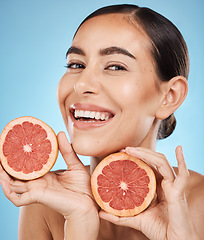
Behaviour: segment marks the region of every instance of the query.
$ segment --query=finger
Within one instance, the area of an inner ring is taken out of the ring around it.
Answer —
[[[27,182],[23,181],[16,180],[9,176],[2,167],[0,163],[0,181],[3,180],[1,181],[6,181],[10,186],[11,190],[17,193],[21,193],[25,191],[26,191],[26,183]]]
[[[11,190],[18,194],[19,194],[23,193],[27,191],[27,182],[26,182],[15,180],[16,181],[12,181],[10,184],[10,186]]]
[[[39,193],[37,193],[42,191],[33,191],[26,190],[24,193],[22,190],[21,194],[20,194],[13,190],[12,189],[11,185],[6,181],[4,180],[2,180],[1,183],[4,194],[14,205],[18,207],[23,206],[34,203],[40,203],[42,202],[38,201],[38,197]],[[36,192],[36,194],[34,193]]]
[[[7,180],[8,181],[12,181],[12,179],[3,168],[1,164],[0,165],[0,179]]]
[[[184,188],[187,184],[187,180],[189,176],[189,172],[187,168],[187,167],[183,153],[183,150],[181,146],[178,146],[176,149],[176,156],[178,164],[178,172],[176,180],[177,186],[180,186],[180,188]]]
[[[52,194],[52,196],[45,197],[42,195],[47,195],[47,192],[49,192],[49,190],[48,188],[40,187],[39,185],[35,186],[35,182],[37,183],[38,180],[35,181],[35,180],[28,182],[28,185],[23,183],[17,186],[18,185],[13,186],[8,182],[5,180],[1,180],[0,183],[1,183],[4,194],[14,205],[18,207],[23,206],[34,203],[42,203],[44,204],[50,201],[51,198],[52,200],[51,202],[53,203],[53,198],[54,194]],[[30,187],[29,185],[30,183]]]
[[[0,182],[9,184],[9,188],[12,189],[10,190],[16,192],[18,194],[22,193],[26,191],[27,191],[27,189],[26,182],[22,182],[17,180],[14,180],[8,181],[4,179],[1,179]]]
[[[10,184],[5,180],[1,180],[0,183],[5,196],[16,206],[18,207],[24,205],[25,205],[31,203],[31,202],[26,201],[26,204],[25,203],[25,201],[22,201],[23,197],[23,193],[22,195],[18,195],[15,191],[13,191]]]
[[[104,220],[108,221],[116,225],[132,227],[139,230],[140,228],[140,219],[138,217],[139,215],[132,217],[119,217],[106,212],[102,210],[99,213],[99,217]]]
[[[175,180],[175,173],[172,167],[164,155],[160,153],[152,151],[151,149],[143,148],[138,148],[128,147],[124,150],[126,150],[126,153],[138,158],[144,161],[151,166],[155,166],[158,170],[158,171],[162,176],[164,179],[169,181],[172,182]]]
[[[9,185],[5,180],[2,184],[2,187],[5,195],[14,205],[18,207],[27,205],[35,203],[40,203],[45,205],[60,213],[65,216],[67,216],[75,210],[79,208],[80,201],[81,201],[78,196],[76,198],[76,194],[70,191],[66,191],[66,196],[63,191],[56,191],[56,189],[48,188],[33,188],[21,194],[17,194],[13,191],[11,189]]]
[[[100,218],[113,223],[117,225],[123,225],[122,221],[124,218],[121,220],[121,218],[117,216],[111,214],[102,210],[99,211],[99,216]]]
[[[15,181],[14,180],[12,184],[5,180],[1,180],[0,183],[1,183],[4,194],[14,205],[18,207],[26,205],[33,203],[42,203],[43,199],[42,195],[47,191],[47,188],[43,187],[41,187],[38,183],[39,180],[28,181],[28,182]],[[35,184],[37,184],[36,187]]]
[[[59,149],[68,167],[68,170],[78,170],[85,169],[85,167],[79,159],[73,149],[66,136],[64,132],[59,132],[57,136],[58,139]]]
[[[187,167],[184,157],[183,152],[183,150],[181,146],[178,146],[176,149],[176,156],[178,164],[178,168],[179,172],[178,174],[183,176],[187,176],[188,178],[189,173]]]

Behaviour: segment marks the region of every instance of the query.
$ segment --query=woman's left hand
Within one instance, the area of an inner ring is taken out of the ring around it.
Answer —
[[[119,225],[131,227],[140,231],[151,240],[162,240],[166,239],[171,240],[179,240],[183,239],[188,240],[198,240],[199,238],[197,234],[190,215],[188,206],[185,195],[189,174],[185,162],[182,150],[182,147],[178,146],[176,150],[176,155],[178,163],[178,173],[176,174],[164,155],[145,148],[137,148],[127,147],[125,150],[128,154],[141,159],[151,166],[155,166],[155,172],[157,180],[157,195],[149,208],[143,212],[133,217],[120,217],[114,216],[103,211],[99,213],[100,217],[113,223]]]

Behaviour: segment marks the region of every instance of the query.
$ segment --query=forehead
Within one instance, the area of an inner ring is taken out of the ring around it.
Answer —
[[[103,47],[107,47],[108,45],[125,47],[131,50],[135,48],[144,48],[151,49],[151,42],[149,38],[145,32],[142,28],[136,21],[132,19],[126,14],[121,14],[117,13],[115,14],[107,14],[99,16],[94,17],[88,20],[82,24],[78,31],[73,40],[73,45],[81,45],[89,43],[94,44],[94,46]]]

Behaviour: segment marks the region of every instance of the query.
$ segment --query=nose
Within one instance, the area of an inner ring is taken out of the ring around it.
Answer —
[[[76,81],[74,87],[75,92],[79,95],[81,96],[85,96],[89,95],[98,94],[100,90],[100,83],[99,83],[97,75],[93,73],[93,71],[86,69],[85,69],[78,79]]]

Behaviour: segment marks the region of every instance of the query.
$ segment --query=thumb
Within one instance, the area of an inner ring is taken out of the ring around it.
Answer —
[[[85,169],[85,167],[82,162],[81,162],[76,154],[73,149],[66,136],[64,132],[59,132],[57,136],[59,147],[59,149],[65,162],[66,163],[69,170],[80,170]]]
[[[141,230],[141,223],[140,214],[132,217],[122,217],[116,216],[102,210],[100,211],[99,212],[99,216],[100,218],[110,222],[116,225],[124,226],[133,228],[137,230]]]

